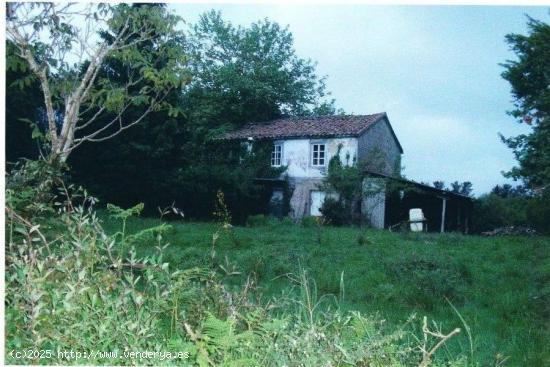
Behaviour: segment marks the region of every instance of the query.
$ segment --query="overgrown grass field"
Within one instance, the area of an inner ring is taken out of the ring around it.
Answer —
[[[259,220],[254,226],[223,228],[213,223],[171,222],[172,228],[164,234],[163,241],[170,244],[164,252],[166,260],[176,269],[185,269],[195,266],[216,267],[226,274],[225,281],[229,286],[240,287],[250,275],[260,287],[264,302],[290,291],[293,277],[304,269],[315,281],[319,294],[333,294],[344,300],[339,304],[345,308],[379,315],[391,325],[401,325],[414,313],[417,317],[413,322],[420,326],[420,319],[424,316],[437,321],[444,331],[459,327],[463,331],[445,345],[449,352],[468,351],[482,365],[537,366],[550,365],[549,339],[550,295],[550,237],[484,237],[455,234],[396,233],[355,228],[319,227],[313,223],[298,226],[287,221]],[[126,226],[128,234],[160,224],[159,220],[151,218],[130,218]],[[138,256],[154,255],[156,242],[152,239],[139,242],[136,246]],[[120,229],[120,223],[103,213],[104,228],[112,233]]]

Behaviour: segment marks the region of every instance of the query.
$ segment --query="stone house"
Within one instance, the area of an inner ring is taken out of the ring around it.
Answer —
[[[272,188],[271,202],[281,202],[284,196],[284,184],[288,182],[290,190],[290,215],[296,219],[306,216],[318,216],[323,203],[328,194],[320,188],[326,176],[330,159],[338,153],[342,164],[348,165],[359,164],[363,169],[365,174],[360,211],[367,223],[376,228],[388,228],[407,223],[410,209],[421,208],[426,218],[426,229],[430,231],[458,231],[467,233],[472,214],[473,202],[470,197],[402,178],[399,174],[403,150],[386,114],[386,112],[369,115],[345,115],[310,117],[286,117],[263,123],[254,123],[220,137],[221,140],[236,140],[250,146],[255,141],[268,141],[272,143],[271,162],[272,167],[286,167],[285,171],[279,179],[257,179]]]
[[[362,162],[376,161],[376,166],[371,169],[387,177],[393,177],[398,174],[403,150],[385,112],[369,115],[343,115],[312,117],[286,117],[263,123],[250,124],[236,131],[225,134],[221,139],[241,141],[248,144],[258,140],[267,140],[273,143],[271,162],[272,167],[286,167],[283,178],[288,181],[292,194],[290,200],[291,216],[298,218],[305,216],[319,216],[321,207],[327,194],[319,188],[327,174],[328,164],[332,157],[339,153],[341,162],[347,166]],[[373,195],[368,195],[363,199],[361,212],[369,212],[370,225],[379,228],[384,228],[385,200],[384,188],[382,187]],[[273,188],[272,200],[282,199],[283,194],[282,188],[275,184]],[[379,185],[375,179],[371,179],[365,186]]]

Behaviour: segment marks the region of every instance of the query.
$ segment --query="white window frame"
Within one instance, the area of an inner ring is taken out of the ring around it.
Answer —
[[[271,166],[274,167],[280,167],[282,166],[283,158],[283,144],[281,143],[274,143],[272,152],[271,153]]]
[[[312,143],[311,144],[311,149],[310,162],[312,167],[325,167],[326,163],[327,154],[326,147],[326,143],[322,142],[314,142]]]

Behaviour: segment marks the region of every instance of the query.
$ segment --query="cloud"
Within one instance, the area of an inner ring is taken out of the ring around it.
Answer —
[[[449,116],[444,116],[416,115],[418,116],[403,117],[394,123],[399,138],[405,150],[403,161],[405,168],[404,172],[407,177],[419,181],[432,182],[436,180],[442,180],[448,183],[455,181],[470,181],[474,183],[474,188],[476,195],[488,191],[496,184],[506,181],[500,172],[511,169],[512,153],[498,138],[492,131],[480,129],[469,121]]]

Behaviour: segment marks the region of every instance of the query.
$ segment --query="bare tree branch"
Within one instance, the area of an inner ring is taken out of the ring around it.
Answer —
[[[101,107],[87,122],[75,128],[75,132],[79,130],[81,130],[87,127],[93,123],[105,109],[105,107]]]
[[[15,45],[20,57],[27,61],[33,74],[37,76],[44,95],[48,124],[48,131],[51,141],[50,156],[65,160],[72,151],[86,141],[95,142],[106,140],[143,121],[146,116],[160,106],[172,87],[168,87],[179,74],[177,69],[180,65],[173,66],[166,86],[153,97],[142,91],[149,99],[150,104],[144,113],[132,121],[123,121],[124,114],[134,102],[132,94],[137,94],[132,89],[148,79],[143,73],[144,67],[126,67],[126,81],[122,87],[124,93],[120,102],[115,99],[109,100],[111,91],[117,92],[119,85],[110,85],[109,73],[98,82],[101,71],[105,71],[105,61],[109,56],[122,57],[124,63],[129,55],[148,68],[154,68],[157,60],[151,60],[138,53],[143,51],[136,48],[137,53],[123,51],[162,37],[158,33],[158,19],[155,14],[150,18],[140,16],[157,9],[141,8],[137,9],[124,5],[114,8],[97,4],[88,5],[83,10],[81,4],[27,3],[9,3],[6,28],[9,40]],[[109,122],[91,133],[76,139],[76,133],[92,126],[108,109],[109,102],[122,105],[115,117]],[[62,100],[63,119],[58,130],[54,103]],[[167,14],[164,25],[174,26],[180,18]],[[98,24],[106,24],[101,30],[110,36],[98,40]],[[176,35],[181,32],[165,28],[161,22],[160,29],[168,30],[168,34]],[[98,105],[95,96],[96,91],[99,98],[106,105]],[[86,69],[81,73],[79,68],[87,61]],[[95,17],[98,13],[93,11],[94,6],[98,9],[101,17]],[[84,118],[92,111],[96,111],[89,119]],[[102,97],[104,92],[107,96],[106,101]],[[82,111],[84,104],[90,105]],[[71,65],[73,59],[79,60]]]
[[[426,367],[430,365],[432,357],[439,348],[448,340],[452,337],[462,331],[458,328],[454,329],[453,331],[446,335],[439,332],[434,332],[428,329],[427,323],[427,319],[426,315],[423,319],[423,325],[422,329],[424,336],[424,344],[420,348],[423,354],[423,357],[418,367]],[[428,351],[427,343],[429,335],[436,338],[440,340]]]
[[[71,151],[86,141],[93,142],[101,142],[112,138],[131,127],[140,123],[154,108],[158,103],[162,102],[169,93],[168,90],[161,99],[156,99],[151,103],[149,107],[142,115],[132,122],[126,125],[122,125],[122,116],[123,112],[119,113],[113,120],[103,127],[95,132],[84,137],[80,138],[76,140],[74,146],[70,148]],[[114,132],[109,135],[100,138],[96,138],[100,133],[106,130],[110,127],[114,125],[118,120],[119,124],[119,128]],[[125,110],[132,104],[129,104],[123,109]]]

